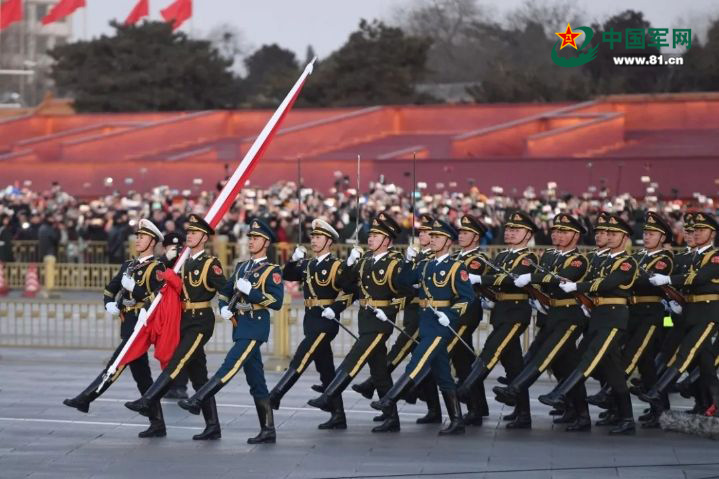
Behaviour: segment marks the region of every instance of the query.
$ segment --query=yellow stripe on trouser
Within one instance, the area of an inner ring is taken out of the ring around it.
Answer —
[[[498,348],[495,352],[487,367],[490,371],[492,369],[499,359],[504,349],[507,345],[513,338],[521,325],[519,323],[515,323],[512,328],[508,334],[500,344]]]
[[[457,332],[457,335],[454,337],[450,343],[447,348],[447,352],[450,353],[456,344],[458,343],[459,339],[467,328],[466,325],[462,325]]]
[[[399,351],[396,356],[391,362],[392,365],[396,367],[402,360],[406,355],[410,347],[414,344],[414,340],[418,337],[419,332],[418,330],[411,336],[413,340],[407,340],[403,347]]]
[[[256,340],[252,340],[248,345],[243,353],[230,371],[224,376],[220,380],[223,384],[227,382],[237,373],[239,369],[243,364],[247,357],[249,355],[256,343]]]
[[[439,336],[434,339],[429,348],[427,349],[415,368],[410,374],[410,378],[414,380],[416,376],[421,370],[428,359],[432,352],[440,342],[442,338]]]
[[[585,377],[589,377],[598,364],[601,360],[606,351],[610,345],[618,330],[616,328],[612,328],[609,334],[605,340],[602,346],[587,369],[585,370],[583,374]]]
[[[170,376],[173,380],[180,373],[183,368],[185,363],[192,355],[196,349],[199,345],[203,337],[203,333],[199,333],[197,337],[191,347],[185,355],[180,361],[175,369]]]
[[[690,351],[685,361],[679,369],[679,372],[682,373],[688,368],[692,361],[696,353],[696,351],[699,347],[711,333],[714,327],[714,322],[708,324],[704,331],[697,342],[694,345]]]
[[[540,366],[538,371],[542,372],[549,366],[558,352],[566,342],[576,328],[576,325],[570,325],[569,327],[560,340],[551,351]]]
[[[373,350],[377,345],[384,335],[383,333],[379,333],[373,341],[368,348],[362,355],[350,373],[350,377],[354,377],[361,368],[364,363],[366,359]]]
[[[307,363],[314,352],[325,336],[326,334],[325,332],[321,332],[317,337],[308,351],[304,356],[297,370],[298,374],[302,372],[306,366]]]
[[[642,342],[640,346],[633,357],[629,365],[625,370],[625,374],[630,374],[634,369],[640,357],[654,333],[656,326],[652,325],[649,329]]]

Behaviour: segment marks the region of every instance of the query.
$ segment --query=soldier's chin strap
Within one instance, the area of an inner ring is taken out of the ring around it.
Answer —
[[[384,245],[385,240],[389,240],[389,238],[390,237],[382,235],[384,236],[381,243],[377,246],[377,248],[371,250],[372,252],[373,253],[374,253]],[[388,243],[388,247],[389,249],[389,245]]]

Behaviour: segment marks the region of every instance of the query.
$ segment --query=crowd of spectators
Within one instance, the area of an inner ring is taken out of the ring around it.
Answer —
[[[430,191],[420,182],[413,202],[411,193],[397,185],[376,181],[358,196],[344,176],[337,174],[336,186],[327,192],[318,191],[291,181],[278,182],[267,188],[245,187],[216,229],[219,234],[227,235],[230,241],[241,241],[252,219],[258,217],[265,219],[275,231],[280,242],[307,242],[311,219],[320,217],[330,222],[338,231],[342,242],[351,242],[358,235],[360,243],[366,239],[372,217],[379,211],[389,211],[405,230],[396,244],[407,244],[410,238],[414,207],[417,214],[430,213],[454,222],[467,213],[477,215],[490,229],[483,239],[483,244],[502,244],[501,226],[507,213],[518,208],[531,213],[540,229],[534,240],[535,245],[549,245],[549,230],[553,216],[560,212],[570,212],[590,226],[600,211],[620,212],[635,228],[635,242],[641,241],[641,227],[645,213],[650,210],[662,213],[674,227],[676,245],[683,245],[682,216],[688,210],[716,213],[717,204],[711,197],[696,195],[690,198],[669,198],[657,196],[650,190],[644,198],[634,198],[627,194],[612,195],[609,191],[592,189],[581,196],[565,194],[551,184],[541,192],[528,188],[519,194],[507,195],[497,186],[485,192],[470,184],[465,190],[444,188],[440,191]],[[125,260],[127,240],[140,218],[150,218],[163,232],[182,231],[189,213],[205,214],[218,192],[204,191],[190,197],[161,185],[148,192],[116,193],[93,199],[73,197],[56,184],[46,191],[35,191],[31,187],[14,184],[0,190],[0,261],[13,261],[11,242],[26,240],[37,241],[39,257],[57,253],[58,245],[64,245],[68,261],[81,261],[83,244],[90,241],[106,241],[108,261],[115,263]],[[584,240],[584,244],[592,244],[590,233]],[[299,216],[304,221],[299,229]],[[358,204],[361,217],[357,221]]]

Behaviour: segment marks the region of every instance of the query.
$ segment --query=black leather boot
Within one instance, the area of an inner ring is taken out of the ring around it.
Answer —
[[[373,397],[375,388],[371,377],[360,383],[353,384],[351,387],[352,390],[360,394],[367,399],[372,399]]]
[[[519,409],[516,414],[516,418],[512,421],[508,422],[505,427],[508,429],[531,429],[532,424],[531,415],[529,411]]]
[[[536,381],[541,374],[537,368],[526,368],[521,371],[519,375],[513,379],[509,385],[505,386],[497,386],[493,387],[493,392],[495,393],[497,401],[501,402],[507,405],[512,406],[516,405],[518,395]]]
[[[442,415],[438,391],[434,381],[425,381],[419,387],[423,387],[423,395],[427,404],[428,411],[426,415],[417,419],[416,424],[442,424]]]
[[[648,415],[644,415],[640,418],[641,428],[646,429],[655,429],[660,427],[659,419],[662,413],[662,411],[657,410],[652,407]]]
[[[210,396],[202,402],[202,406],[201,408],[206,425],[205,430],[201,433],[193,436],[192,440],[215,440],[221,438],[221,432],[215,398],[214,396]]]
[[[374,433],[389,432],[400,432],[400,423],[396,403],[394,403],[382,412],[384,412],[385,420],[379,425],[373,428],[372,431]]]
[[[296,382],[300,376],[296,369],[292,368],[288,368],[278,382],[270,392],[269,399],[271,407],[275,410],[279,409],[281,400],[286,393]]]
[[[374,409],[378,410],[385,411],[396,404],[402,394],[408,389],[414,387],[414,382],[408,373],[404,373],[393,385],[379,400],[371,402],[370,406]]]
[[[463,418],[465,425],[482,426],[483,420],[482,399],[481,395],[485,392],[482,387],[482,383],[475,383],[472,394],[467,403],[467,413]]]
[[[352,381],[352,377],[346,372],[342,370],[337,370],[335,376],[329,385],[326,387],[324,392],[318,397],[308,401],[308,405],[315,407],[327,412],[332,412],[332,398],[341,394]]]
[[[225,385],[216,377],[214,376],[200,388],[191,398],[178,401],[178,405],[183,409],[186,410],[192,414],[197,415],[201,412],[204,401],[213,396]]]
[[[619,413],[617,409],[614,407],[606,411],[606,415],[595,422],[595,425],[600,427],[603,426],[610,426],[619,424],[621,418]]]
[[[447,435],[457,435],[465,433],[465,427],[456,390],[451,390],[449,391],[442,391],[442,395],[444,400],[446,409],[450,420],[449,424],[438,432],[438,435],[442,436]]]
[[[689,398],[693,397],[693,390],[692,385],[696,383],[699,378],[700,373],[698,368],[694,368],[687,377],[683,380],[677,383],[676,388],[680,395],[685,398]]]
[[[484,381],[489,373],[490,371],[482,358],[477,358],[473,363],[471,371],[457,390],[456,395],[464,402],[468,401],[471,394],[473,385],[478,381]]]
[[[582,370],[576,369],[556,387],[548,394],[539,396],[538,398],[541,403],[559,409],[566,410],[568,407],[567,395],[576,385],[585,380]]]
[[[143,395],[137,400],[124,403],[127,408],[147,417],[151,416],[152,407],[152,403],[161,399],[171,385],[173,380],[167,372],[163,371],[157,379]]]
[[[149,417],[150,421],[150,425],[148,429],[139,433],[137,437],[141,438],[162,437],[166,437],[166,429],[161,405],[159,401],[156,401],[152,403],[151,413]]]
[[[662,407],[663,401],[663,394],[676,380],[681,375],[677,367],[669,367],[661,376],[655,385],[649,392],[638,395],[638,398],[643,401],[647,402],[658,409]]]
[[[384,422],[387,418],[386,414],[384,412],[374,417],[373,418],[373,422]]]
[[[612,391],[610,386],[606,385],[601,388],[599,392],[593,395],[587,396],[587,403],[591,404],[606,410],[610,408],[613,404]]]
[[[630,394],[627,392],[623,394],[616,394],[616,400],[621,418],[617,426],[609,431],[609,435],[634,435],[636,432],[636,428],[633,416],[632,404]]]
[[[318,425],[318,429],[324,430],[337,429],[346,429],[347,427],[345,412],[344,412],[342,396],[340,395],[332,399],[332,408],[333,408],[330,419],[327,421]]]
[[[500,418],[504,421],[515,421],[518,415],[518,409],[516,406],[513,411],[510,414],[504,415]]]
[[[90,403],[96,399],[109,388],[112,382],[108,380],[103,386],[103,388],[97,393],[97,389],[101,382],[105,371],[102,372],[88,387],[75,397],[66,399],[63,402],[64,405],[75,408],[84,413],[88,413]]]
[[[325,388],[323,385],[319,384],[320,385],[312,385],[311,388],[314,391],[320,393],[320,394],[324,392]]]
[[[276,441],[276,433],[274,425],[273,410],[270,405],[269,398],[261,399],[255,398],[255,404],[261,429],[259,434],[252,438],[247,439],[247,444],[274,444]]]
[[[577,412],[572,404],[568,404],[568,406],[565,410],[563,415],[553,418],[553,424],[570,424],[576,421],[578,416]]]
[[[570,432],[582,432],[591,430],[591,419],[588,410],[577,414],[574,421],[570,424],[566,426],[565,431]]]

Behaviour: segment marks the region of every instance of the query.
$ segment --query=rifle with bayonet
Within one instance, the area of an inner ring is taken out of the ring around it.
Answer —
[[[525,285],[522,289],[527,292],[530,297],[538,301],[543,307],[550,307],[551,298],[540,290],[530,285]],[[516,279],[518,275],[496,265],[490,261],[486,260],[479,254],[478,258],[489,267],[497,272],[505,274],[511,278]]]
[[[594,302],[585,293],[579,292],[574,292],[575,298],[585,307],[590,310],[594,307]],[[541,272],[548,274],[562,282],[573,282],[568,279],[563,277],[552,271],[542,267],[529,259],[530,265],[531,265]]]

